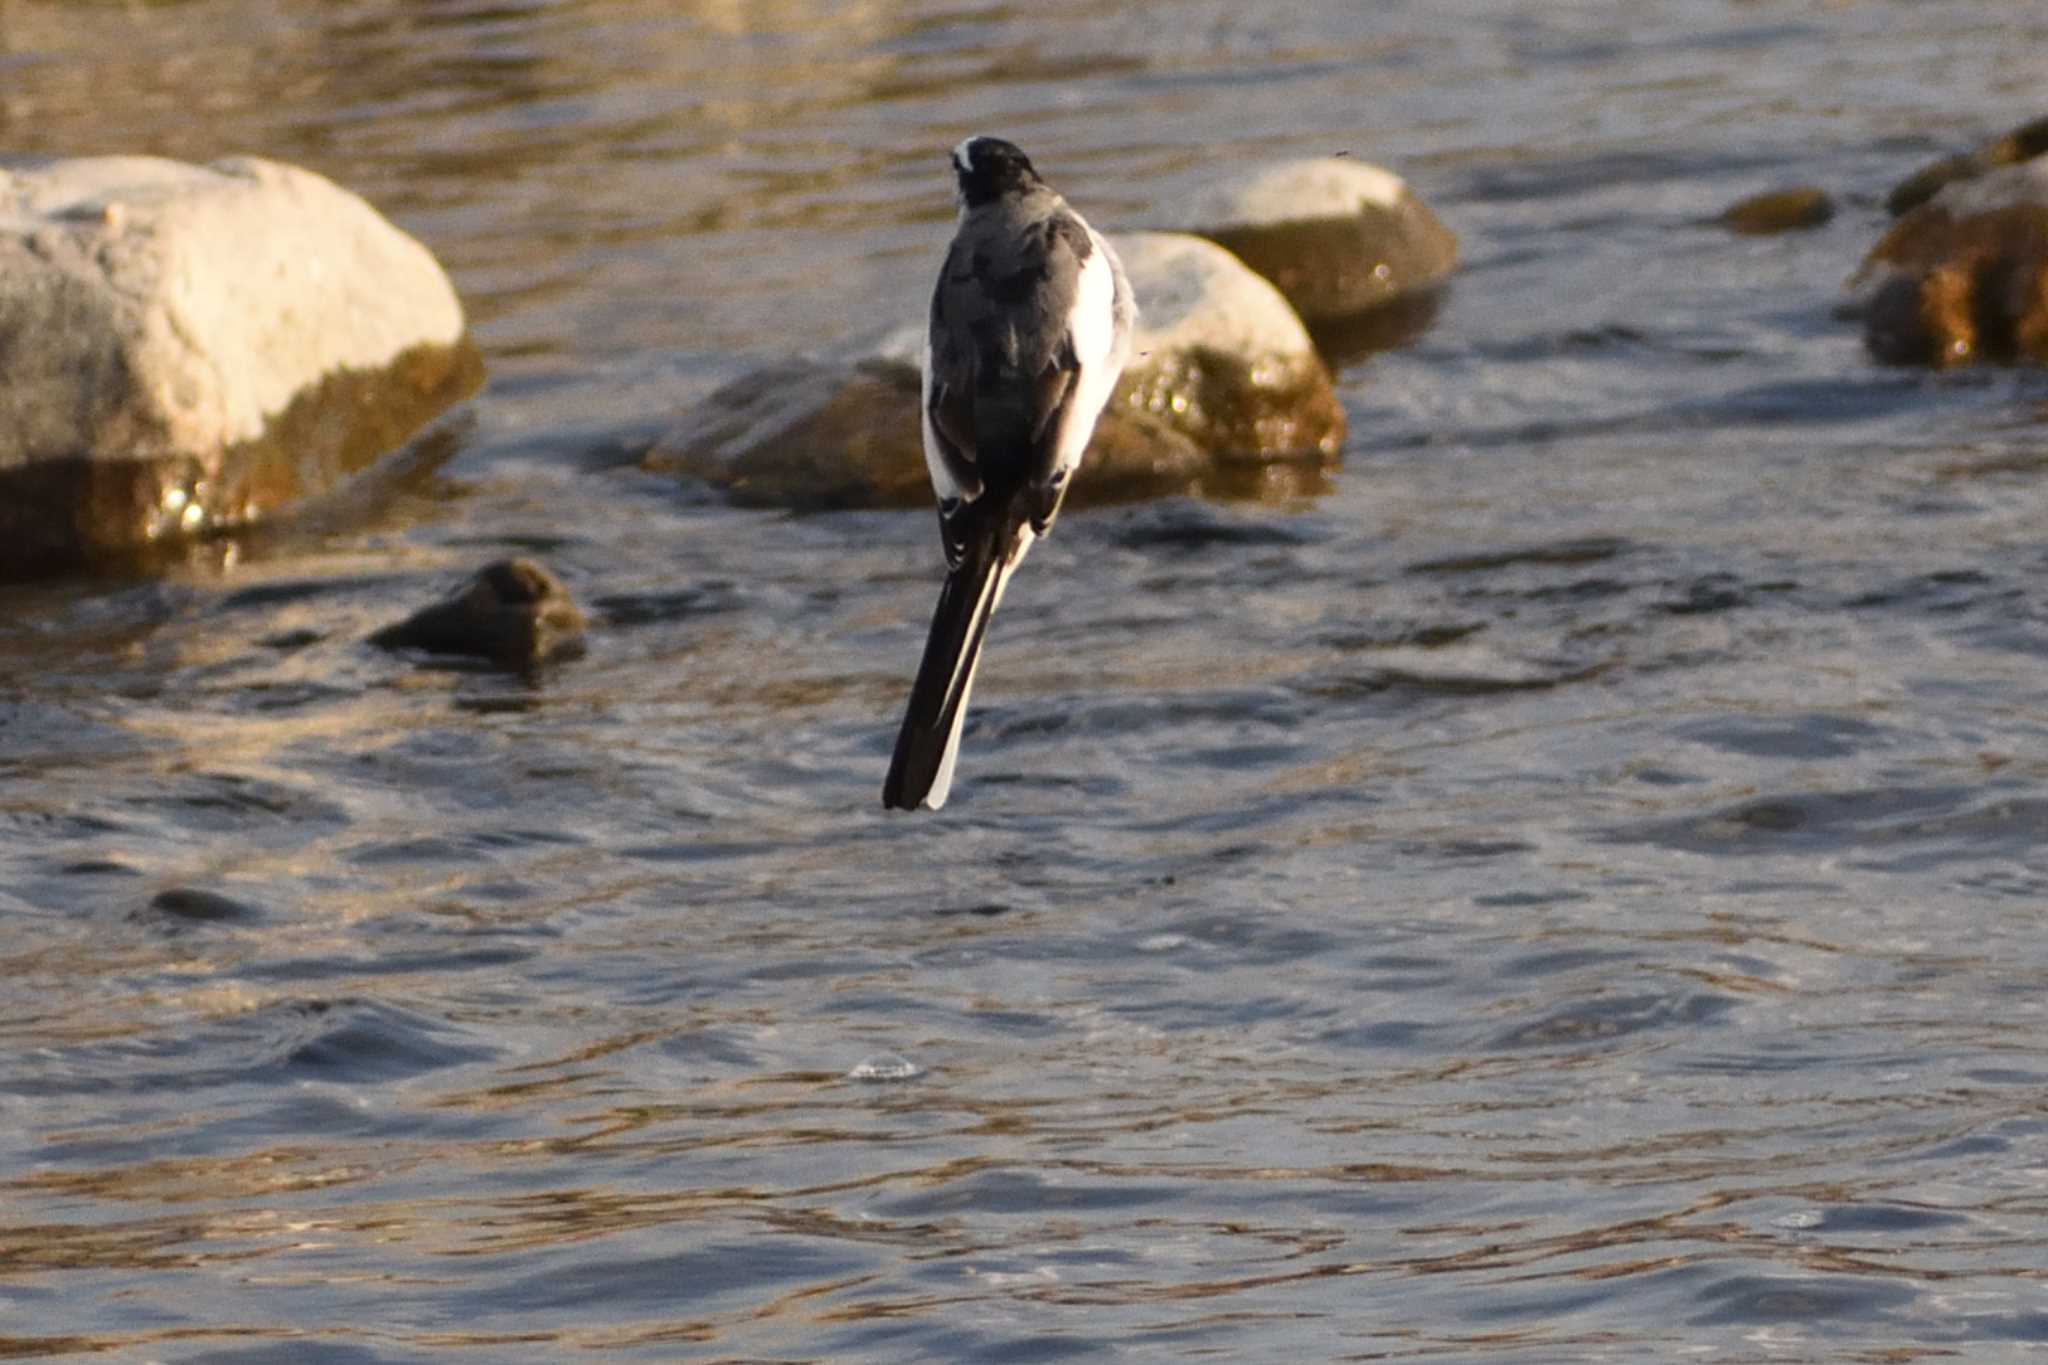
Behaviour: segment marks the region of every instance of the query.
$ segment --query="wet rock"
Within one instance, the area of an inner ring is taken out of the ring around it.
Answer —
[[[371,635],[370,643],[389,649],[418,649],[432,653],[481,657],[509,669],[524,669],[583,653],[585,619],[558,578],[539,562],[526,558],[514,558],[489,564],[453,595]]]
[[[1952,183],[1976,178],[2001,167],[2020,164],[2048,152],[2048,116],[2025,123],[1990,140],[1970,152],[1943,158],[1918,170],[1895,187],[1887,198],[1887,210],[1896,218],[1925,203]]]
[[[1718,221],[1730,231],[1744,235],[1767,235],[1814,228],[1830,222],[1835,214],[1835,204],[1825,190],[1813,187],[1799,187],[1763,193],[1741,200],[1724,211]]]
[[[763,367],[719,388],[696,406],[646,454],[642,467],[704,480],[746,505],[818,508],[914,505],[932,496],[921,450],[918,409],[920,384],[917,362],[901,353],[908,348],[895,337],[878,354],[851,361],[792,359]]]
[[[61,567],[246,520],[327,485],[399,443],[433,414],[475,388],[482,371],[449,280],[426,250],[359,199],[309,171],[246,157],[197,166],[157,158],[121,156],[0,162],[0,575]]]
[[[1344,156],[1290,161],[1221,179],[1205,189],[1175,215],[1175,225],[1221,244],[1271,282],[1312,326],[1378,309],[1442,285],[1458,262],[1458,238],[1395,173]]]
[[[1433,325],[1442,307],[1445,291],[1436,289],[1403,293],[1386,304],[1340,318],[1323,318],[1309,324],[1310,333],[1326,364],[1341,369],[1378,353],[1404,346],[1422,336]]]
[[[1319,489],[1322,469],[1337,461],[1346,423],[1328,372],[1299,318],[1272,286],[1212,242],[1183,234],[1137,233],[1114,238],[1141,309],[1132,360],[1099,424],[1071,500],[1077,503],[1194,490],[1245,496],[1286,496]],[[648,452],[644,467],[706,480],[746,504],[793,507],[922,506],[931,496],[919,436],[917,351],[921,327],[897,332],[867,354],[852,360],[790,360],[752,373],[714,392]]]
[[[1331,380],[1301,320],[1279,291],[1229,252],[1199,237],[1174,233],[1133,233],[1116,240],[1142,314],[1131,361],[1112,404],[1119,420],[1099,435],[1096,445],[1112,470],[1158,460],[1161,433],[1177,434],[1201,453],[1222,461],[1334,463],[1345,438],[1345,418]]]
[[[1870,252],[1850,283],[1863,301],[1866,343],[1874,356],[1889,363],[1949,366],[1981,362],[2048,361],[2048,156],[1955,182],[1900,218]]]

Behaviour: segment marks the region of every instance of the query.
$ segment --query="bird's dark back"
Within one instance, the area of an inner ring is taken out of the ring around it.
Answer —
[[[1048,378],[1073,368],[1075,362],[1069,329],[1081,267],[1093,250],[1086,227],[1057,194],[1042,187],[970,211],[963,221],[934,292],[930,327],[934,370],[948,385],[959,385],[972,392],[978,461],[987,477],[1016,462],[1031,463],[1047,416],[1041,397]]]

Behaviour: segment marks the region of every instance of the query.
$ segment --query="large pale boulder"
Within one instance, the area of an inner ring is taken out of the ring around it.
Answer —
[[[1458,260],[1458,238],[1395,172],[1348,157],[1317,157],[1290,161],[1222,175],[1174,211],[1170,225],[1218,242],[1275,285],[1305,320],[1319,329],[1405,304],[1400,314],[1412,327],[1382,327],[1390,342],[1427,323],[1434,311],[1421,304],[1448,279]]]
[[[1137,233],[1112,237],[1140,305],[1132,359],[1099,424],[1071,498],[1078,503],[1169,492],[1281,495],[1317,489],[1323,469],[1338,461],[1346,423],[1329,374],[1299,318],[1272,286],[1214,243],[1183,234]],[[919,437],[917,352],[923,329],[912,325],[840,359],[790,360],[754,371],[712,393],[649,451],[645,466],[705,480],[749,504],[796,507],[916,506],[931,498]]]
[[[1950,366],[1980,362],[2048,361],[2048,156],[1954,180],[1900,217],[1870,253],[1850,282],[1861,298],[1868,347],[1879,359],[1894,363]]]
[[[198,166],[149,157],[0,161],[0,574],[71,563],[249,519],[324,486],[402,441],[426,419],[477,385],[481,371],[453,287],[429,253],[358,198],[310,171],[247,157]]]
[[[1194,473],[1204,464],[1317,466],[1336,463],[1346,435],[1345,416],[1328,372],[1300,318],[1280,292],[1231,253],[1200,237],[1182,233],[1130,233],[1115,239],[1141,311],[1132,359],[1111,405],[1117,420],[1104,424],[1095,444],[1108,469],[1140,471],[1162,460],[1162,449],[1174,435],[1191,448]]]

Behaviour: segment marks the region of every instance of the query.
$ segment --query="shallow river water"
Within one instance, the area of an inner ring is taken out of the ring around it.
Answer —
[[[442,255],[469,305],[493,383],[429,438],[284,530],[213,546],[162,578],[0,588],[0,1355],[149,1361],[1355,1359],[1837,1361],[2032,1358],[2048,1343],[2048,383],[2034,373],[1883,370],[1834,311],[1895,179],[2043,109],[2048,13],[2036,0],[1467,0],[1259,5],[1200,0],[0,4],[0,138],[9,152],[259,153],[304,163],[363,192]],[[1353,435],[1324,491],[1282,502],[1169,500],[1073,512],[1020,575],[997,622],[953,802],[941,816],[886,816],[878,788],[939,573],[930,511],[782,515],[631,468],[619,454],[748,366],[915,318],[951,223],[945,148],[977,130],[1014,136],[1100,225],[1144,226],[1215,167],[1338,149],[1400,169],[1462,236],[1466,263],[1425,335],[1340,374]],[[528,679],[388,657],[362,637],[506,552],[543,556],[594,617],[589,655]],[[1741,239],[1709,220],[1755,190],[1824,185],[1843,211],[1818,232]]]

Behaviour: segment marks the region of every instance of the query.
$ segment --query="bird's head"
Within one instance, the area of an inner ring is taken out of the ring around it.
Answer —
[[[964,208],[975,208],[1009,195],[1023,192],[1043,183],[1025,153],[1011,142],[995,137],[977,136],[966,139],[953,149],[951,160],[956,177],[959,200]]]

